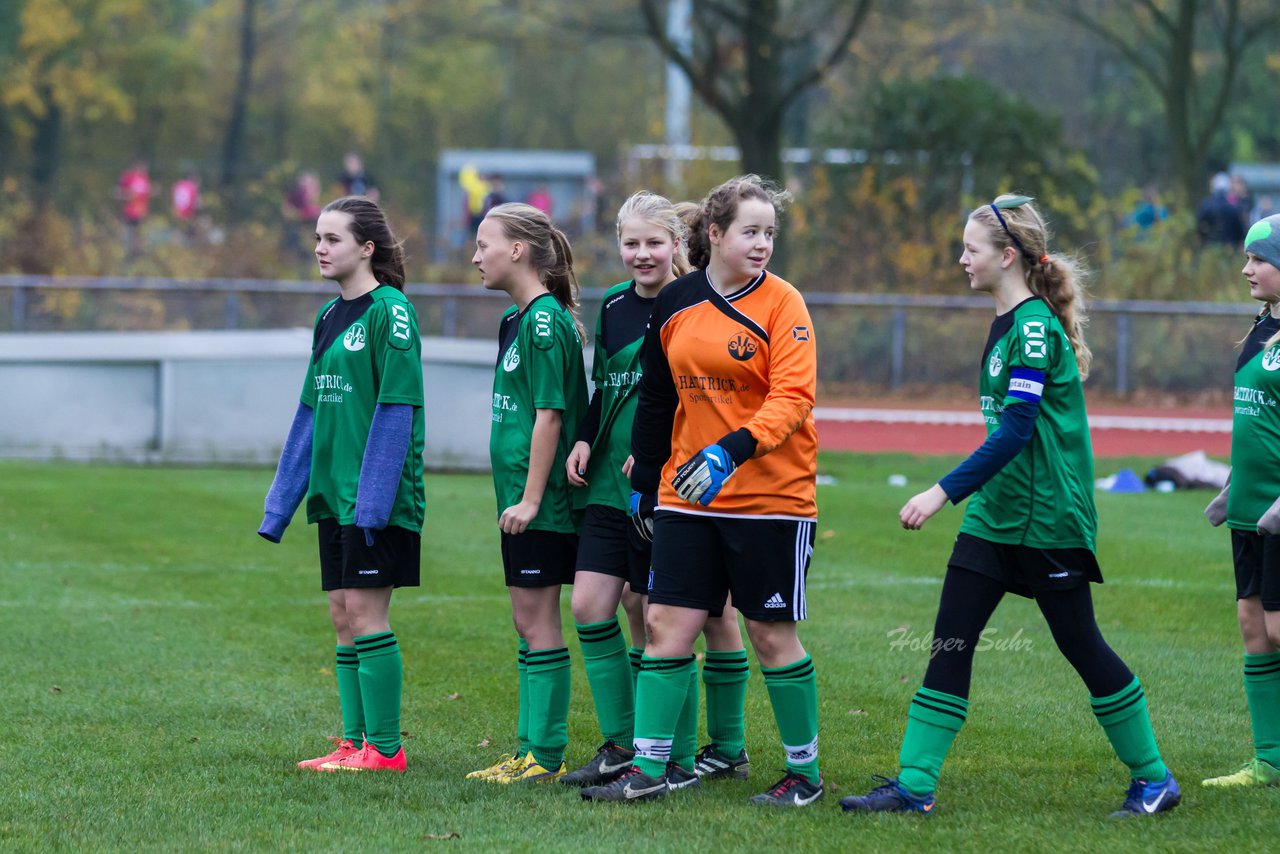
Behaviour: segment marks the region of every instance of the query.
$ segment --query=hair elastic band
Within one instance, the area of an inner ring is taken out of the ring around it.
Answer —
[[[1049,255],[1045,254],[1039,259],[1039,263],[1043,265],[1048,263],[1049,259]]]

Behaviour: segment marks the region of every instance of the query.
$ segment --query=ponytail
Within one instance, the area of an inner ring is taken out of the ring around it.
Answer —
[[[486,214],[486,218],[493,219],[501,224],[505,236],[510,240],[523,242],[529,249],[530,262],[541,282],[554,297],[569,310],[580,340],[586,342],[585,328],[578,315],[580,289],[573,267],[573,256],[570,244],[564,233],[554,226],[549,217],[542,211],[525,203],[504,203],[493,208]]]
[[[403,291],[406,280],[403,243],[392,231],[384,213],[376,203],[364,196],[345,196],[330,202],[323,208],[322,212],[336,211],[351,215],[351,232],[357,243],[362,244],[371,241],[374,245],[374,251],[370,260],[372,272],[377,281]]]

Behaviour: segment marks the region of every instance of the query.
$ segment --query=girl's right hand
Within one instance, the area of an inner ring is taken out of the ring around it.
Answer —
[[[566,461],[566,470],[570,485],[579,487],[588,485],[585,476],[591,455],[591,447],[586,441],[577,441],[571,450]]]

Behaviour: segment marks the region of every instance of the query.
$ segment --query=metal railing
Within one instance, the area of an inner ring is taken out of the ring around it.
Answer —
[[[972,344],[992,313],[991,300],[982,296],[959,296],[810,292],[805,297],[823,342],[819,352],[834,355],[861,347],[865,354],[852,365],[849,358],[828,360],[836,381],[864,382],[896,389],[916,383],[928,384],[956,372],[942,369],[962,363],[966,385],[978,360]],[[100,330],[102,317],[115,317],[109,328],[131,329],[127,309],[113,315],[102,307],[52,317],[49,311],[34,306],[35,297],[59,292],[86,295],[152,294],[187,308],[131,328],[232,329],[311,325],[318,304],[335,293],[331,283],[288,280],[204,279],[182,280],[156,278],[0,275],[0,293],[9,290],[7,319],[0,300],[0,328],[15,332]],[[1123,396],[1154,382],[1158,388],[1171,377],[1191,377],[1177,385],[1179,392],[1221,387],[1230,380],[1231,348],[1242,335],[1255,308],[1252,304],[1098,299],[1089,304],[1094,331],[1089,334],[1106,387]],[[485,290],[476,284],[408,284],[405,291],[419,308],[424,333],[453,337],[488,337],[494,333],[505,294]],[[604,288],[583,288],[583,318],[590,328]],[[961,347],[952,328],[956,318],[965,318]],[[291,299],[296,303],[273,310],[262,310],[266,303]],[[930,342],[950,348],[943,355],[930,351]]]

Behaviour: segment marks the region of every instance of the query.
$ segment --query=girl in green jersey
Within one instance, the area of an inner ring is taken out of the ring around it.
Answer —
[[[1265,304],[1243,342],[1235,371],[1232,447],[1232,471],[1228,484],[1204,512],[1214,526],[1226,522],[1231,533],[1237,592],[1237,614],[1244,645],[1243,677],[1252,727],[1255,754],[1238,772],[1202,781],[1207,786],[1280,786],[1280,505],[1280,412],[1276,406],[1280,391],[1280,215],[1273,215],[1253,224],[1245,239],[1246,262],[1242,272],[1248,283],[1251,297]]]
[[[570,243],[543,212],[529,205],[508,203],[490,209],[478,227],[474,260],[486,289],[504,291],[515,303],[505,312],[499,327],[499,351],[494,374],[490,451],[504,570],[519,642],[518,663],[519,680],[518,749],[490,767],[467,775],[499,783],[539,782],[563,776],[570,688],[570,658],[562,636],[559,595],[562,584],[573,584],[578,522],[564,468],[574,432],[586,407],[586,383],[582,357],[583,331],[573,312],[579,302]]]
[[[393,588],[419,584],[420,538],[425,503],[422,470],[424,437],[421,344],[414,308],[402,292],[405,279],[402,248],[377,205],[365,197],[343,197],[324,207],[317,220],[315,253],[322,277],[338,283],[342,295],[326,304],[317,317],[308,372],[301,399],[269,493],[259,535],[277,543],[305,494],[308,520],[318,525],[322,582],[337,639],[336,670],[344,734],[330,754],[298,763],[301,768],[322,771],[406,770],[400,723],[402,672],[400,647],[388,621]]]
[[[616,225],[620,256],[632,279],[609,289],[604,296],[594,338],[593,380],[596,388],[566,464],[567,480],[583,494],[585,504],[572,603],[575,624],[604,742],[591,761],[560,779],[563,784],[586,787],[609,782],[631,767],[634,714],[634,685],[645,643],[643,604],[647,598],[651,547],[628,519],[631,429],[636,409],[640,364],[639,353],[655,297],[671,282],[692,270],[684,252],[684,225],[677,207],[666,198],[642,190],[628,198],[617,214]],[[668,767],[668,783],[674,788],[696,786],[701,779],[745,778],[749,772],[743,732],[744,705],[749,669],[734,607],[727,605],[720,616],[709,619],[704,630],[708,644],[702,677],[707,686],[708,729],[711,742],[695,755],[699,692],[696,674],[692,675],[680,724],[680,738]],[[620,600],[628,614],[632,643],[628,652],[616,615]]]
[[[1049,252],[1047,227],[1029,197],[1004,195],[970,213],[963,235],[962,263],[974,291],[990,294],[997,310],[980,366],[980,400],[989,435],[981,447],[937,484],[907,501],[898,518],[906,530],[917,530],[947,503],[969,500],[944,581],[928,666],[921,686],[912,699],[900,755],[900,772],[865,795],[842,798],[845,811],[933,811],[935,786],[945,757],[967,716],[973,655],[989,618],[1007,591],[1035,599],[1057,645],[1088,687],[1093,711],[1132,778],[1124,802],[1114,817],[1148,815],[1173,809],[1181,793],[1158,752],[1141,684],[1102,638],[1094,616],[1089,583],[1102,581],[1094,552],[1096,523],[1092,455],[1081,383],[1092,357],[1082,337],[1084,317],[1079,268],[1071,259]]]

